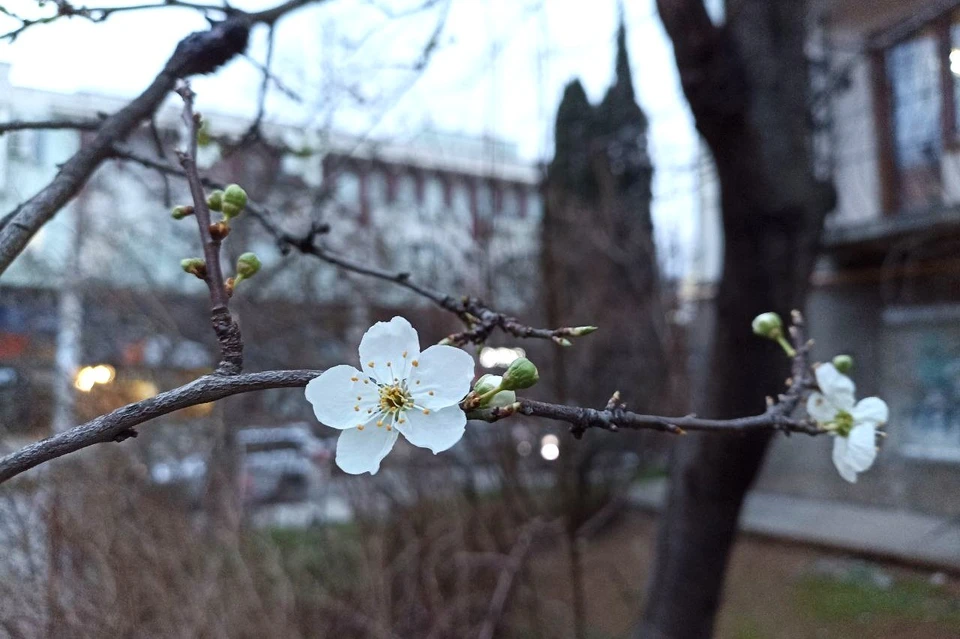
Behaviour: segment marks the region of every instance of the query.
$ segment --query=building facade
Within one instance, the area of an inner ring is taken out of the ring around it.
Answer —
[[[810,47],[816,72],[812,94],[820,171],[833,177],[839,203],[827,221],[821,254],[806,311],[817,357],[825,359],[842,352],[854,356],[858,396],[881,395],[891,406],[890,420],[877,464],[853,486],[846,485],[831,467],[830,442],[823,438],[794,438],[774,444],[758,488],[808,496],[856,500],[884,506],[951,515],[960,511],[960,2],[937,0],[876,0],[852,3],[823,0],[812,4],[815,28]],[[698,256],[689,292],[709,298],[710,283],[717,280],[721,249],[715,181],[710,164],[705,162]]]
[[[134,162],[107,161],[69,205],[41,230],[0,281],[0,432],[29,438],[46,432],[58,419],[64,427],[190,379],[215,365],[216,344],[209,326],[205,285],[180,271],[180,259],[202,255],[193,219],[174,221],[169,206],[190,201],[184,184]],[[266,122],[262,137],[284,145],[256,144],[232,154],[224,140],[239,139],[250,124],[244,117],[207,113],[216,143],[200,150],[200,168],[216,180],[241,183],[253,199],[269,208],[277,223],[292,233],[304,232],[315,223],[329,224],[331,231],[322,238],[327,249],[382,268],[409,271],[413,278],[445,293],[477,295],[519,314],[531,299],[540,219],[539,170],[518,158],[513,147],[495,140],[471,139],[429,131],[400,142],[366,139]],[[275,241],[251,216],[240,216],[223,248],[226,275],[238,254],[252,250],[263,260],[263,270],[231,302],[246,338],[246,359],[250,368],[318,368],[349,360],[360,334],[371,322],[399,311],[416,320],[426,338],[439,338],[453,330],[448,316],[395,285],[346,274],[314,257],[282,254]],[[8,212],[42,188],[91,132],[35,129],[0,134],[0,211]],[[10,85],[7,66],[0,65],[0,122],[66,119],[92,120],[123,107],[126,101],[106,96],[39,91]],[[146,127],[124,142],[127,150],[172,164],[183,137],[180,105],[172,98],[156,116],[156,137]],[[253,424],[278,423],[310,417],[280,392],[235,401],[237,418]],[[193,419],[211,410],[197,406],[198,413],[169,419]]]

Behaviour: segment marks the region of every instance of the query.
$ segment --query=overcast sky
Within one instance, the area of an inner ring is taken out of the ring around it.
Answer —
[[[287,17],[275,32],[274,66],[278,77],[303,100],[297,103],[274,91],[270,112],[294,121],[313,120],[351,131],[404,140],[428,128],[476,136],[491,135],[515,143],[522,158],[529,160],[550,159],[553,117],[565,84],[579,77],[592,101],[599,100],[612,80],[618,9],[616,0],[452,0],[437,49],[422,74],[408,71],[441,18],[436,9],[400,18],[387,16],[379,5],[398,12],[420,2],[414,0],[330,0]],[[76,18],[31,28],[13,44],[0,43],[0,60],[12,63],[12,83],[64,92],[85,91],[131,96],[144,88],[162,66],[181,37],[206,25],[195,11],[165,8],[157,10],[116,14],[100,25]],[[625,1],[628,45],[639,102],[650,118],[652,151],[656,166],[654,213],[660,239],[686,248],[693,234],[696,208],[696,135],[679,87],[671,50],[651,0]],[[201,108],[254,113],[260,77],[252,62],[238,58],[214,77],[193,82]],[[250,57],[263,62],[267,30],[258,28],[249,50]],[[36,15],[33,0],[4,1],[9,11]],[[245,0],[231,3],[243,9],[260,9],[277,2]],[[86,6],[116,6],[129,0],[90,0]]]

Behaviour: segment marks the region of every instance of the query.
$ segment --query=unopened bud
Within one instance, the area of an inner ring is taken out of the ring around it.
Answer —
[[[845,374],[852,370],[854,363],[853,359],[850,355],[842,354],[834,357],[832,361],[835,368],[841,373]]]
[[[770,339],[777,339],[782,337],[782,331],[783,325],[780,316],[774,312],[767,312],[759,315],[753,320],[752,325],[753,331],[756,335]]]
[[[513,404],[516,400],[516,395],[514,391],[510,390],[501,390],[488,397],[487,397],[480,402],[478,407],[484,408],[495,407],[505,407]],[[502,377],[497,375],[487,374],[479,378],[475,384],[473,389],[476,394],[481,397],[501,388],[502,382]]]
[[[200,279],[204,279],[206,276],[206,266],[203,258],[188,258],[181,260],[181,267],[184,272],[194,275]]]
[[[539,374],[535,365],[528,359],[523,356],[514,360],[507,369],[504,374],[500,385],[503,390],[516,390],[529,388],[536,384],[539,379]]]
[[[208,208],[212,211],[221,211],[224,192],[221,190],[215,190],[209,194],[207,198],[207,202]]]
[[[478,379],[475,383],[473,389],[478,395],[482,395],[495,389],[500,387],[502,377],[497,375],[489,374],[485,374]]]
[[[235,184],[231,184],[224,190],[222,198],[222,206],[221,210],[223,214],[228,220],[239,215],[247,204],[247,195],[243,188]]]
[[[570,334],[575,337],[579,337],[583,336],[588,335],[599,329],[595,326],[580,326],[572,329]]]
[[[174,219],[179,220],[184,218],[194,213],[194,207],[190,205],[181,205],[173,208],[171,215]]]
[[[563,337],[556,337],[556,336],[552,338],[554,342],[560,346],[564,347],[568,347],[572,346],[572,342],[568,339]]]
[[[252,252],[242,254],[238,259],[237,264],[237,269],[236,284],[245,279],[248,279],[255,275],[261,268],[262,264],[258,257]]]

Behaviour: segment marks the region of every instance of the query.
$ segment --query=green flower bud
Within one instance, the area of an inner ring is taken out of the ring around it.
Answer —
[[[510,405],[517,401],[515,392],[510,390],[505,390],[497,393],[489,400],[482,403],[481,407],[505,407]]]
[[[215,190],[208,195],[207,202],[208,208],[213,211],[221,211],[223,201],[223,197],[224,193],[222,190]]]
[[[194,275],[200,279],[204,279],[206,275],[206,270],[204,258],[187,258],[182,260],[181,261],[181,267],[184,272]]]
[[[242,254],[238,259],[237,264],[237,269],[236,284],[245,279],[248,279],[255,275],[260,269],[262,264],[258,257],[252,252]]]
[[[506,407],[516,401],[516,395],[514,391],[510,390],[502,390],[482,400],[478,407],[482,408],[497,407]],[[477,380],[473,389],[476,394],[480,396],[484,396],[501,388],[502,380],[501,376],[490,374],[485,374]]]
[[[595,326],[580,326],[572,329],[570,334],[575,337],[579,337],[587,335],[599,329]]]
[[[181,205],[173,208],[171,215],[175,220],[179,220],[193,214],[194,210],[193,206],[187,205]]]
[[[475,383],[473,389],[478,395],[482,395],[497,388],[499,388],[502,380],[501,376],[490,374],[485,374],[478,379]]]
[[[221,210],[226,219],[230,219],[240,214],[247,203],[247,195],[243,188],[235,184],[231,184],[224,190],[222,198],[222,206]]]
[[[539,379],[539,374],[535,365],[527,358],[521,357],[513,361],[504,374],[500,385],[503,390],[516,390],[529,388],[536,384]]]
[[[767,312],[759,315],[753,320],[752,325],[753,331],[756,335],[770,339],[777,339],[783,336],[782,330],[783,326],[780,316],[774,312]]]
[[[853,359],[850,355],[842,354],[834,357],[832,361],[835,368],[841,373],[845,374],[852,370],[854,363]]]

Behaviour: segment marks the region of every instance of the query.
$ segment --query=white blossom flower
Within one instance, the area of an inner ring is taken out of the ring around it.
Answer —
[[[866,470],[873,464],[877,453],[876,442],[877,428],[886,423],[889,414],[887,403],[876,397],[871,397],[855,402],[855,386],[852,380],[838,371],[833,364],[827,363],[816,367],[815,374],[821,392],[813,392],[807,400],[807,412],[820,426],[835,436],[832,457],[839,474],[850,483],[856,482],[857,474]]]
[[[364,334],[359,347],[361,370],[345,365],[332,367],[307,384],[305,394],[319,420],[328,426],[342,430],[337,446],[336,464],[349,474],[376,473],[382,460],[392,449],[400,432],[412,444],[432,450],[435,454],[448,449],[460,440],[464,432],[466,416],[458,404],[469,391],[474,374],[474,359],[463,350],[449,346],[435,345],[420,353],[418,334],[405,318],[395,317],[388,322],[378,322]]]

